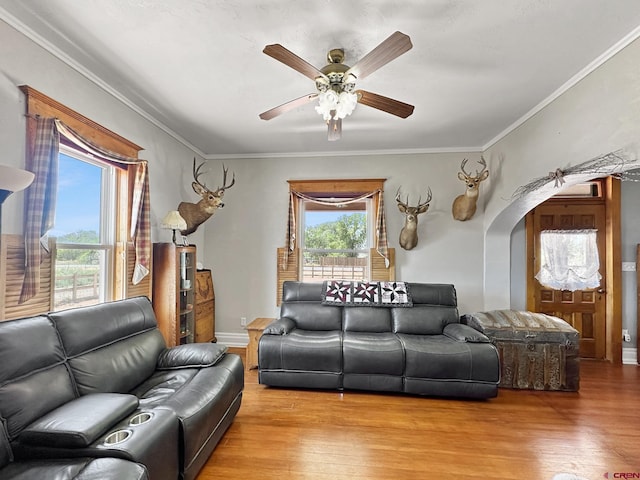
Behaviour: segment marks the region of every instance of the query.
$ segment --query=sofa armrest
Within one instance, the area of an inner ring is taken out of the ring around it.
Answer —
[[[296,328],[295,321],[287,317],[283,317],[274,321],[268,325],[263,331],[263,335],[285,335],[289,333]]]
[[[135,410],[139,404],[138,399],[135,395],[111,393],[98,393],[83,396],[75,399],[53,410],[25,428],[18,437],[20,442],[27,445],[66,448],[80,448],[88,446],[115,424]]]
[[[157,370],[168,370],[188,368],[200,368],[214,366],[226,353],[229,347],[216,343],[194,343],[190,344],[181,345],[166,349],[159,355],[157,362]]]
[[[465,324],[454,323],[446,325],[443,332],[445,336],[457,341],[473,343],[490,343],[490,339],[481,332]]]

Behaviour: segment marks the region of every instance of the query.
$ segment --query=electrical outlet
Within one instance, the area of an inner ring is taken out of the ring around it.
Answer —
[[[247,323],[247,318],[245,317],[240,317],[240,320],[241,326],[246,327]]]
[[[631,341],[631,337],[629,333],[628,329],[623,329],[622,331],[623,337],[623,341],[625,342],[629,342]]]
[[[636,271],[636,263],[634,262],[622,262],[622,271]]]

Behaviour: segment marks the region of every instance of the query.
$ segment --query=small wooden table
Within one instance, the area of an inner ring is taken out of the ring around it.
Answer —
[[[264,330],[275,318],[256,318],[246,326],[249,338],[249,342],[246,349],[246,369],[258,368],[258,342]]]

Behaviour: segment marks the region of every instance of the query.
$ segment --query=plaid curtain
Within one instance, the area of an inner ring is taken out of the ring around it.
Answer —
[[[376,249],[380,255],[385,258],[385,267],[389,267],[386,221],[384,212],[383,191],[377,190],[354,197],[350,197],[346,199],[334,200],[324,198],[314,197],[298,192],[291,190],[290,196],[288,222],[285,243],[286,247],[281,268],[285,270],[288,263],[288,255],[294,251],[296,243],[296,229],[294,203],[295,197],[321,205],[334,206],[344,206],[353,203],[359,202],[365,199],[378,195],[378,209],[376,221]]]
[[[379,191],[378,200],[378,209],[376,223],[376,250],[385,260],[385,267],[388,268],[390,263],[388,256],[388,249],[387,232],[385,212],[383,199],[384,195],[384,191]]]
[[[132,281],[134,285],[138,284],[149,272],[151,248],[150,233],[150,205],[149,186],[148,161],[142,161],[138,163],[135,177],[132,208],[130,232],[130,237],[134,239],[136,255],[136,261]]]
[[[34,183],[26,190],[24,226],[25,250],[25,274],[20,296],[19,303],[23,303],[34,297],[40,291],[40,267],[42,255],[42,249],[46,247],[46,234],[54,226],[54,221],[58,176],[59,134],[56,127],[54,119],[37,117],[36,122],[35,140],[32,157],[27,159],[26,165],[28,170],[32,171],[35,175]]]

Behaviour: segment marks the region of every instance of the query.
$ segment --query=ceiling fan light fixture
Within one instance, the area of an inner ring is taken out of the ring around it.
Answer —
[[[318,98],[319,103],[315,108],[317,113],[323,116],[324,121],[328,121],[334,118],[338,118],[342,119],[351,114],[357,105],[357,94],[346,92],[337,92],[332,89],[330,89],[323,92],[319,93]]]

